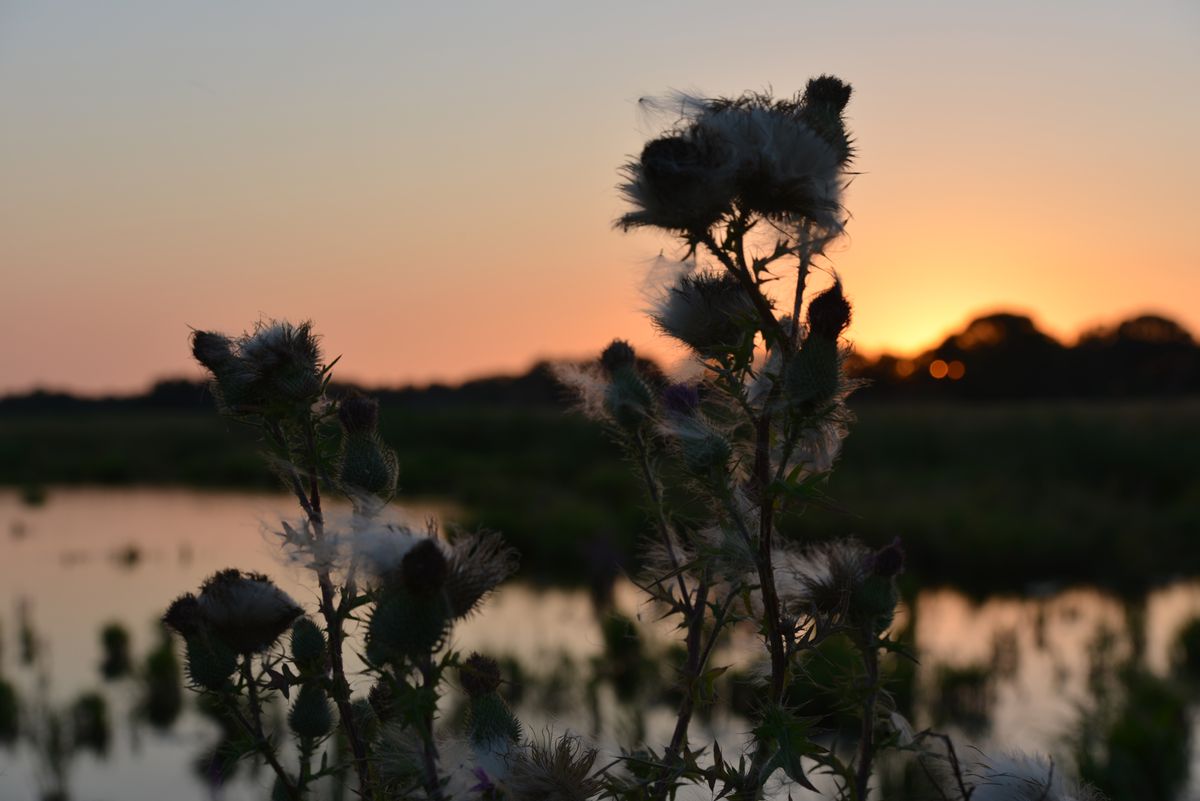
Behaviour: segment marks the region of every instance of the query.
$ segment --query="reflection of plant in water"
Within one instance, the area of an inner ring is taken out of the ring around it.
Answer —
[[[1074,740],[1080,774],[1107,794],[1111,801],[1134,801],[1176,798],[1188,777],[1191,737],[1187,692],[1172,680],[1155,676],[1140,665],[1136,635],[1134,651],[1122,661],[1113,658],[1116,642],[1109,632],[1101,632],[1090,650],[1093,666],[1090,670],[1093,704],[1082,714]]]
[[[1171,655],[1171,659],[1173,671],[1181,678],[1194,683],[1200,683],[1200,618],[1194,618],[1181,628],[1173,644]]]
[[[144,686],[144,694],[139,705],[139,712],[151,726],[160,729],[168,729],[179,717],[183,704],[182,669],[173,644],[164,628],[160,641],[146,656],[141,674]]]
[[[102,628],[101,639],[103,655],[100,671],[105,680],[112,681],[126,676],[132,671],[132,661],[130,653],[130,638],[128,630],[119,623],[109,623]]]
[[[985,666],[952,667],[943,665],[937,668],[934,679],[935,690],[929,706],[932,719],[937,726],[958,725],[969,735],[978,736],[987,729],[995,696],[994,678],[992,670]]]
[[[23,599],[18,606],[22,663],[30,675],[32,687],[22,700],[18,697],[14,685],[0,678],[0,741],[13,742],[17,737],[29,744],[36,758],[36,771],[43,801],[66,801],[69,797],[68,778],[72,761],[82,751],[90,751],[99,756],[106,755],[111,735],[107,700],[98,692],[84,692],[64,708],[57,706],[51,696],[49,652],[38,639],[29,603]]]

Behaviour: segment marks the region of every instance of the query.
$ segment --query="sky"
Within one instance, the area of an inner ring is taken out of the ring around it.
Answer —
[[[808,3],[610,2],[216,2],[0,0],[0,393],[40,387],[94,393],[139,391],[163,376],[197,376],[187,351],[190,327],[240,332],[261,318],[312,319],[342,378],[375,385],[445,381],[525,369],[537,358],[586,357],[617,336],[668,362],[679,357],[645,321],[643,284],[654,256],[679,254],[673,240],[650,232],[622,233],[611,224],[623,211],[616,170],[656,131],[636,101],[677,88],[718,96],[768,88],[789,95],[823,72],[854,84],[848,118],[859,148],[847,236],[829,256],[856,305],[850,337],[865,354],[916,352],[981,312],[1009,309],[1028,313],[1049,332],[1068,340],[1085,328],[1149,311],[1173,317],[1200,335],[1200,7],[1194,0]]]

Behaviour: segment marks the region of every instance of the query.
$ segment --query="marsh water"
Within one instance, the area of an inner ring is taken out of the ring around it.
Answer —
[[[267,573],[308,608],[316,605],[303,568],[282,563],[271,532],[281,518],[295,517],[292,505],[283,496],[160,490],[52,489],[43,503],[31,504],[14,491],[0,492],[0,675],[17,690],[24,728],[36,730],[38,714],[68,707],[82,693],[95,691],[104,699],[111,732],[104,746],[49,760],[45,733],[0,744],[0,801],[44,798],[58,771],[73,799],[259,799],[267,796],[268,776],[242,774],[218,787],[197,767],[219,730],[186,693],[179,717],[163,725],[145,723],[138,671],[162,638],[156,620],[173,597],[196,586],[216,569],[232,566]],[[1200,581],[1180,580],[1133,601],[1088,588],[1036,587],[1024,595],[973,600],[955,589],[927,589],[902,609],[896,625],[909,625],[920,663],[911,681],[913,725],[944,724],[961,739],[988,749],[1023,749],[1067,756],[1082,715],[1089,707],[1098,664],[1114,663],[1135,648],[1140,663],[1152,673],[1167,674],[1179,630],[1200,614]],[[455,630],[454,648],[485,651],[518,667],[528,686],[519,710],[529,724],[594,732],[614,748],[633,733],[666,740],[673,719],[665,705],[632,719],[609,689],[580,694],[570,685],[600,657],[605,641],[591,596],[585,589],[543,588],[514,583],[496,592],[482,611]],[[618,581],[613,605],[644,633],[651,656],[668,638],[631,584]],[[130,632],[133,675],[109,680],[102,675],[101,629],[115,622]],[[733,711],[697,723],[734,749],[747,723]],[[739,632],[720,660],[735,665],[754,650],[752,632]],[[413,521],[453,515],[453,510],[430,503],[407,509]]]

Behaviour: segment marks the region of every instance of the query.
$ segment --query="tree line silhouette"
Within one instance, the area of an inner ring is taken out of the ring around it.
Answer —
[[[854,396],[858,401],[889,397],[978,400],[1069,398],[1091,399],[1182,396],[1200,394],[1200,346],[1186,327],[1166,317],[1148,314],[1085,332],[1074,345],[1064,344],[1039,329],[1029,316],[1001,311],[976,318],[961,331],[948,336],[939,344],[909,359],[888,354],[873,359],[852,353],[848,372],[869,383]],[[371,390],[384,405],[435,406],[451,404],[494,406],[569,406],[549,364],[541,361],[524,374],[470,380],[455,386],[440,384]],[[211,401],[204,383],[182,379],[159,380],[148,392],[139,395],[90,398],[41,390],[0,398],[0,413],[55,413],[82,409],[167,410],[208,409]]]

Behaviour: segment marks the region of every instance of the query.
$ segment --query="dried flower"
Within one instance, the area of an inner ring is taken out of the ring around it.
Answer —
[[[553,738],[548,731],[544,738],[536,739],[524,750],[510,760],[509,771],[505,786],[514,801],[584,801],[597,795],[602,788],[601,780],[592,773],[598,753],[596,749],[584,747],[579,737],[568,735]]]
[[[745,352],[752,346],[756,330],[757,313],[752,302],[736,277],[728,273],[695,272],[681,275],[655,305],[650,317],[661,331],[681,341],[706,358]]]
[[[1102,801],[1102,797],[1094,789],[1071,781],[1047,758],[1017,753],[996,759],[991,759],[978,767],[970,776],[972,787],[971,801]]]
[[[459,618],[469,615],[492,590],[515,573],[519,565],[519,554],[497,532],[482,531],[458,537],[453,544],[449,558],[449,570],[446,580],[445,589],[452,617]]]

